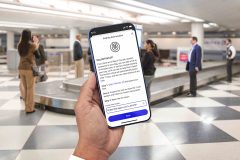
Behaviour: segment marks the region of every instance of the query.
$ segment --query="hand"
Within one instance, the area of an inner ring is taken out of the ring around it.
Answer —
[[[195,71],[198,72],[199,71],[198,67],[195,67]]]
[[[39,47],[39,43],[37,42],[33,42],[33,43],[36,47],[37,50]]]
[[[81,89],[80,94],[75,110],[76,117],[79,134],[79,141],[75,149],[74,155],[86,159],[97,160],[95,159],[107,160],[112,153],[116,150],[119,144],[124,131],[124,127],[121,128],[109,129],[106,120],[101,110],[98,89],[97,91],[96,84],[96,79],[94,73],[92,73]]]

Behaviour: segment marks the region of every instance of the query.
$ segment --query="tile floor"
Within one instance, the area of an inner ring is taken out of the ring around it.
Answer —
[[[217,82],[199,89],[197,98],[189,98],[181,96],[169,100],[152,106],[152,118],[149,122],[128,126],[126,127],[125,132],[119,147],[115,153],[111,156],[110,160],[181,160],[185,159],[190,160],[240,160],[240,76],[233,78],[233,83],[229,84],[223,81]],[[78,138],[75,116],[64,115],[42,110],[38,110],[33,114],[25,114],[23,104],[19,98],[18,84],[19,82],[17,78],[13,76],[0,76],[0,160],[67,160],[73,150]],[[62,77],[57,78],[57,73],[51,73],[49,81],[58,79],[62,80]]]

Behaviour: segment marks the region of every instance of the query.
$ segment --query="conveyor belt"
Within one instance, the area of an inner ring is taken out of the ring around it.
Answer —
[[[67,113],[73,113],[73,110],[80,92],[80,87],[84,82],[87,78],[83,79],[74,79],[63,81],[57,81],[41,83],[37,84],[36,87],[35,102],[48,106],[47,108],[58,112]],[[188,72],[183,71],[177,72],[166,74],[157,74],[152,83],[151,87],[152,101],[150,102],[155,103],[161,101],[185,92],[189,89],[189,79]],[[226,72],[225,63],[220,63],[222,64],[212,65],[202,70],[204,71],[199,72],[198,77],[198,87],[214,82],[218,80],[226,77]],[[240,64],[235,63],[233,67],[233,74],[240,73]]]

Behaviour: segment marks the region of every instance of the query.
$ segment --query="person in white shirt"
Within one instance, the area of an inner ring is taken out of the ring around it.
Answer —
[[[75,108],[75,112],[78,129],[79,135],[79,140],[77,145],[73,154],[69,160],[107,160],[110,156],[117,148],[119,144],[122,137],[124,131],[124,127],[121,127],[112,129],[108,127],[107,123],[102,111],[98,90],[96,86],[96,78],[94,73],[91,73],[90,77],[85,83],[81,89],[80,95],[77,103]]]
[[[225,42],[226,46],[227,46],[226,51],[227,67],[226,66],[227,70],[227,82],[231,83],[232,81],[232,64],[234,59],[236,55],[236,51],[233,45],[232,46],[232,42],[231,39],[227,39]]]

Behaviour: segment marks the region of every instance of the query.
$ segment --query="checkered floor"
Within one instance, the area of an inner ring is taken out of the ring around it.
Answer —
[[[152,106],[152,119],[148,122],[125,127],[125,132],[119,147],[115,153],[111,156],[110,160],[180,160],[184,159],[193,160],[240,160],[240,76],[233,78],[233,83],[229,84],[223,81],[217,82],[199,89],[197,98],[188,98],[183,95],[156,105]],[[38,110],[33,114],[25,114],[23,102],[19,98],[19,92],[18,88],[19,82],[17,78],[12,76],[0,76],[0,160],[67,160],[70,154],[72,153],[78,138],[75,117],[73,116],[59,114],[48,111]],[[62,77],[58,78],[54,73],[50,73],[50,80],[62,79]]]

